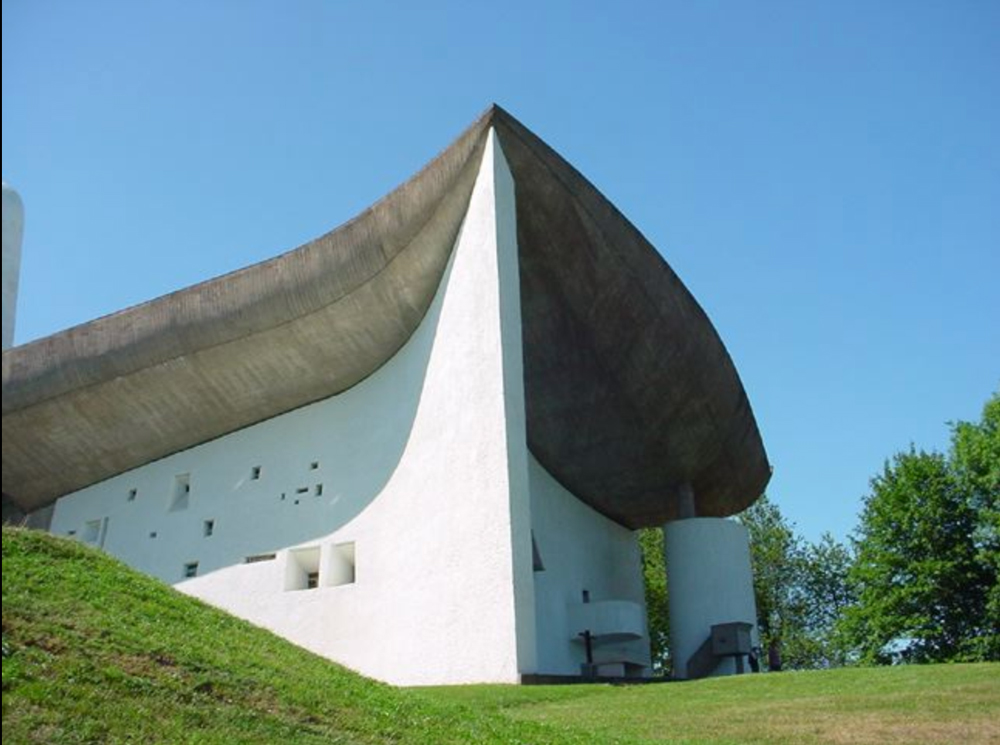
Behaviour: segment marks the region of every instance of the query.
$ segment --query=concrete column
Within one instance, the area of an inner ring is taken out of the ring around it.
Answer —
[[[2,281],[3,285],[2,304],[2,349],[6,350],[11,347],[13,342],[20,267],[24,215],[22,202],[16,191],[3,182],[2,187]]]
[[[736,622],[752,623],[751,639],[756,646],[758,639],[748,536],[745,526],[731,519],[705,517],[672,520],[664,525],[665,553],[669,602],[671,649],[674,662],[674,677],[683,679],[688,678],[688,661],[710,637],[712,625]],[[732,674],[737,671],[735,658],[724,656],[708,675]]]

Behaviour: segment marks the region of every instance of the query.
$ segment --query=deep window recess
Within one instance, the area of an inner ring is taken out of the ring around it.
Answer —
[[[319,571],[309,572],[307,575],[307,589],[316,589],[319,585]]]
[[[319,461],[314,461],[310,463],[310,468],[311,470],[315,470],[319,468]]]
[[[105,517],[100,519],[92,520],[86,522],[83,529],[82,540],[86,542],[97,546],[103,548],[107,531],[109,518]]]
[[[214,518],[209,520],[205,520],[203,524],[203,532],[205,537],[209,537],[213,535],[214,531],[215,523]]]
[[[250,476],[251,480],[259,480],[261,476],[261,465],[252,467]]]
[[[284,590],[288,591],[312,589],[319,585],[319,579],[321,550],[319,546],[293,549],[287,551],[284,584]],[[310,584],[312,575],[316,575],[316,584]]]
[[[132,488],[128,490],[127,501],[132,502],[136,500],[138,490],[136,488]]]
[[[353,584],[356,580],[355,559],[355,543],[352,542],[326,546],[324,554],[324,575],[322,579],[323,586],[337,586]]]
[[[188,508],[190,503],[190,494],[191,490],[190,473],[175,475],[170,510],[175,511],[184,510]]]
[[[323,483],[319,483],[315,485],[314,491],[314,495],[317,496],[322,496],[323,492]]]
[[[197,561],[193,562],[189,562],[184,564],[183,571],[183,578],[191,578],[197,576],[198,572],[198,562]]]

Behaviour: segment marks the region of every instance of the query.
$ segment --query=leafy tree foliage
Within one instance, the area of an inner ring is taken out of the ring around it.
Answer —
[[[827,667],[844,663],[846,656],[834,627],[840,613],[852,600],[846,577],[852,560],[849,550],[826,533],[816,545],[804,541],[781,513],[777,505],[765,495],[739,516],[749,533],[754,574],[754,589],[762,647],[766,650],[776,648],[783,659],[783,665],[792,668]]]
[[[776,505],[765,494],[739,516],[749,534],[754,581],[754,592],[762,647],[767,650],[773,646],[783,647],[795,634],[795,630],[800,624],[797,605],[792,596],[798,570],[797,561],[801,550],[800,541]]]
[[[652,664],[655,673],[666,675],[670,673],[668,592],[665,565],[663,530],[654,528],[639,530],[639,541],[642,553],[644,580]]]
[[[985,621],[982,634],[972,644],[972,657],[1000,661],[1000,537],[1000,390],[986,402],[980,423],[960,422],[952,426],[951,466],[962,492],[966,495],[977,516],[976,530],[973,539],[977,549],[977,557],[989,579],[990,586],[987,592]]]
[[[974,656],[974,648],[982,638],[990,579],[975,540],[980,517],[946,457],[936,453],[916,452],[912,447],[909,452],[897,454],[871,482],[871,492],[866,498],[855,540],[857,556],[849,575],[858,602],[846,611],[842,628],[847,639],[857,648],[861,662],[885,663],[895,656],[912,661],[942,661]]]

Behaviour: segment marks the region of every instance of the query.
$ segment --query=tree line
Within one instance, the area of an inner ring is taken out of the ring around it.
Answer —
[[[894,454],[871,480],[857,526],[845,543],[825,532],[817,542],[805,541],[766,494],[737,517],[749,530],[761,647],[785,667],[794,669],[904,662],[1000,661],[1000,390],[986,402],[980,421],[952,423],[950,445],[946,453],[910,449]],[[668,592],[663,563],[663,539],[661,530],[640,531],[654,668],[665,673],[670,670]]]

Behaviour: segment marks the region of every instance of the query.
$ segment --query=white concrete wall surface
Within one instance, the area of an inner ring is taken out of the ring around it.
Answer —
[[[552,477],[532,455],[528,467],[534,537],[544,569],[534,573],[538,673],[578,676],[586,659],[584,646],[577,634],[585,629],[573,627],[574,607],[582,602],[584,589],[588,591],[591,602],[626,601],[641,609],[642,639],[595,645],[594,652],[595,662],[623,662],[645,666],[649,673],[650,657],[640,548],[636,533],[615,523],[583,503]],[[635,631],[634,617],[623,631]]]
[[[53,515],[52,532],[93,536],[94,520],[104,548],[134,566],[367,675],[400,685],[517,681],[520,672],[536,671],[528,464],[525,431],[513,183],[495,136],[491,134],[466,216],[447,271],[427,316],[408,343],[376,373],[345,393],[157,461],[59,499]],[[286,589],[308,585],[310,572],[318,572],[316,589]],[[181,581],[197,561],[196,578]],[[264,555],[264,560],[244,563],[252,555]]]
[[[671,521],[664,526],[664,546],[669,594],[671,649],[674,659],[674,676],[680,678],[687,678],[687,660],[711,634],[711,625],[732,622],[752,623],[752,643],[759,644],[747,528],[732,519],[703,517]],[[734,658],[725,658],[714,671],[715,675],[736,673],[736,666]]]
[[[9,349],[13,343],[15,325],[24,220],[24,213],[22,201],[16,191],[3,182],[2,189],[2,349]]]

